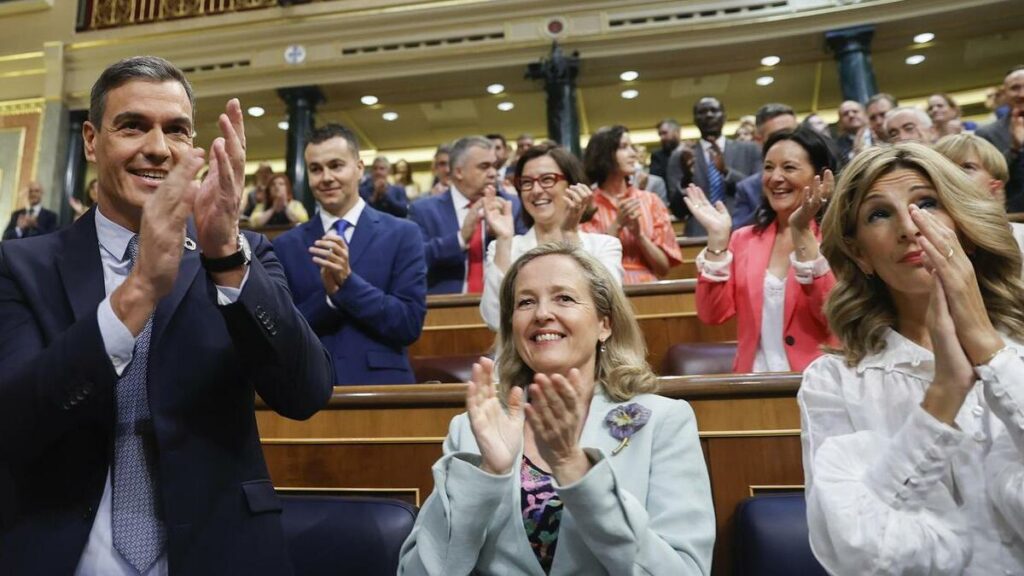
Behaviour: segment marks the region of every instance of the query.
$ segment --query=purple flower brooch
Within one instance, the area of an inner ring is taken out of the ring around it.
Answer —
[[[617,454],[628,445],[631,437],[647,423],[651,414],[651,410],[637,403],[632,403],[617,407],[609,412],[603,422],[608,427],[612,437],[620,441],[619,445],[611,452],[612,456]]]

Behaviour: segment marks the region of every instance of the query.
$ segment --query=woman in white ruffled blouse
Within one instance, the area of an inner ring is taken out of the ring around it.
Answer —
[[[623,278],[622,245],[617,237],[578,231],[579,222],[588,220],[593,213],[591,189],[583,183],[584,171],[580,162],[571,152],[553,143],[544,143],[528,149],[516,162],[514,179],[523,207],[520,217],[529,228],[524,235],[515,235],[511,203],[494,194],[484,197],[484,214],[488,228],[496,239],[488,247],[484,265],[484,289],[481,296],[480,311],[485,322],[492,331],[498,331],[499,319],[498,293],[507,270],[519,257],[540,244],[565,241],[579,245],[604,265],[620,286]]]
[[[837,280],[825,307],[830,326],[842,348],[817,360],[806,369],[799,396],[811,546],[817,558],[833,574],[1024,574],[1024,346],[1024,288],[1019,275],[1021,259],[1001,206],[972,185],[956,166],[929,148],[911,143],[865,150],[845,168],[824,220],[822,248]]]

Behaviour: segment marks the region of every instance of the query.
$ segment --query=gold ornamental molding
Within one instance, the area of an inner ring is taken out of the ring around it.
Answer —
[[[11,116],[31,114],[42,114],[45,104],[45,98],[33,98],[29,99],[0,101],[0,116]]]

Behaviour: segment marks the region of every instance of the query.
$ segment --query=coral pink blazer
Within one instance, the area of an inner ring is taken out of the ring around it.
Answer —
[[[750,225],[733,232],[729,245],[733,258],[729,281],[714,282],[699,274],[696,298],[698,316],[703,323],[721,324],[736,315],[738,347],[736,359],[733,367],[734,372],[746,373],[752,371],[760,337],[765,277],[778,225],[773,223],[759,235]],[[785,290],[785,311],[783,337],[790,367],[794,371],[803,371],[807,365],[821,354],[820,345],[833,342],[823,311],[825,300],[836,280],[831,271],[814,279],[811,284],[798,283],[791,265],[787,275]],[[815,235],[820,239],[820,230],[812,223]]]

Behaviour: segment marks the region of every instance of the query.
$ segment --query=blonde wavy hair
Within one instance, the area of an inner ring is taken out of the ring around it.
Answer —
[[[570,258],[578,265],[588,286],[598,318],[608,317],[611,333],[604,343],[596,342],[595,381],[604,388],[606,395],[614,401],[625,401],[641,393],[656,392],[658,380],[647,364],[645,340],[633,315],[631,306],[618,284],[603,265],[575,244],[564,242],[542,244],[521,256],[508,270],[500,289],[500,324],[498,344],[500,397],[505,398],[512,386],[526,387],[533,381],[534,371],[525,364],[516,347],[512,327],[512,316],[515,309],[515,292],[518,276],[523,268],[537,258],[556,255]]]
[[[951,162],[934,150],[917,143],[902,143],[872,148],[860,153],[844,170],[838,182],[822,224],[822,252],[828,260],[836,281],[825,305],[825,311],[832,333],[836,335],[843,347],[832,351],[843,355],[852,367],[868,355],[883,350],[886,328],[896,326],[897,314],[887,286],[877,277],[864,275],[854,260],[858,213],[862,203],[876,181],[896,170],[907,169],[917,172],[934,186],[940,204],[956,225],[958,234],[973,264],[979,287],[990,319],[996,328],[1018,339],[1024,337],[1024,283],[1020,280],[1022,256],[1012,235],[1004,209]]]

